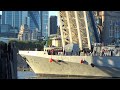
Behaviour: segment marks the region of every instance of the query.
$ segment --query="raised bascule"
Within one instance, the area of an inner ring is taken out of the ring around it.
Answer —
[[[19,54],[17,54],[23,57],[23,58],[30,66],[36,74],[49,75],[59,75],[78,76],[91,76],[110,77],[120,77],[120,48],[118,45],[117,47],[114,45],[103,46],[100,42],[100,37],[99,33],[100,33],[97,27],[95,12],[96,11],[59,11],[59,18],[60,28],[62,43],[62,49],[68,45],[70,45],[75,49],[72,49],[68,50],[69,51],[67,55],[67,51],[66,49],[65,53],[63,50],[58,50],[61,48],[57,47],[44,47],[44,51],[19,51]],[[92,51],[90,52],[83,52],[83,49],[87,49]],[[77,44],[77,49],[73,46]],[[79,51],[80,53],[77,52],[78,48],[80,49]],[[54,51],[54,55],[53,53]],[[57,51],[57,55],[56,53]]]
[[[94,12],[92,11],[59,11],[59,17],[60,27],[62,42],[63,47],[68,44],[74,43],[75,44],[79,44],[80,51],[81,50],[83,50],[83,48],[87,48],[91,50],[91,45],[95,43],[99,43],[99,34],[97,29],[97,25],[95,21],[95,19]]]

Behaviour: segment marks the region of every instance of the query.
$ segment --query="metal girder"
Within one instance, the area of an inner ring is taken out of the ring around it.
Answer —
[[[39,29],[39,26],[36,19],[35,18],[35,17],[32,11],[28,11],[28,12],[30,16],[34,22],[37,28]]]
[[[92,22],[87,21],[91,19],[90,16],[88,17],[87,15],[88,11],[59,11],[59,17],[60,27],[62,42],[63,47],[67,44],[73,43],[78,44],[79,44],[80,50],[83,50],[83,48],[87,48],[91,49],[91,45],[90,36],[91,38],[90,33],[92,32],[89,32],[89,28],[88,24]],[[89,17],[90,19],[88,19]],[[94,30],[93,31],[94,33]]]

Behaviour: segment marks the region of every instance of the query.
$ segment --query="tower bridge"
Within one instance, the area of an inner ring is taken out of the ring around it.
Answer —
[[[68,44],[74,43],[75,44],[79,44],[80,51],[81,50],[85,49],[83,48],[89,48],[87,49],[91,50],[91,45],[95,43],[99,43],[99,36],[97,28],[97,23],[96,25],[94,13],[93,11],[59,11],[59,15],[60,29],[62,41],[62,45],[63,47]]]

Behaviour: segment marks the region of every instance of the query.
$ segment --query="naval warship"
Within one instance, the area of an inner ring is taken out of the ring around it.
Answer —
[[[112,39],[108,34],[107,35],[109,29],[108,24],[113,26],[116,25],[118,26],[119,24],[120,23],[116,24],[116,20],[118,23],[118,15],[120,15],[117,11],[111,12],[107,11],[103,13],[103,11],[97,15],[97,12],[96,14],[92,11],[59,11],[60,30],[61,34],[62,44],[64,48],[60,47],[44,47],[44,51],[19,51],[19,55],[26,61],[36,74],[49,75],[58,75],[65,76],[63,75],[72,76],[91,76],[116,77],[120,77],[120,46],[118,45],[105,45],[101,44],[99,38],[101,37],[104,41],[106,43],[110,43]],[[98,36],[101,35],[102,27],[104,27],[104,33],[102,33],[104,37]],[[96,21],[97,17],[101,17],[97,25]],[[112,22],[108,19],[115,21],[115,25],[107,22]],[[80,48],[79,49],[77,45],[72,43],[76,43],[78,44],[79,41]],[[97,26],[99,26],[100,24],[100,30],[98,30]],[[87,48],[91,48],[93,49],[87,50]],[[118,36],[119,33],[115,34]],[[91,46],[94,42],[95,44]],[[115,31],[117,30],[112,30]]]
[[[77,45],[71,44],[70,45],[66,45],[66,47],[63,52],[63,48],[61,47],[44,47],[44,51],[19,51],[19,55],[27,62],[34,72],[38,75],[50,75],[55,76],[53,75],[68,76],[92,76],[109,77],[120,77],[120,47],[118,46],[112,45],[102,46],[98,44],[99,45],[94,46],[93,51],[79,51]]]

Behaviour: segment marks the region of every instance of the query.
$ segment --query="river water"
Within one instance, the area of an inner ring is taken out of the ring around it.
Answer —
[[[34,72],[30,71],[18,71],[18,79],[108,79],[110,78],[98,77],[87,77],[89,76],[85,77],[87,76],[75,77],[38,77]]]
[[[18,71],[18,79],[30,79],[34,77],[37,77],[35,73],[30,71]]]

